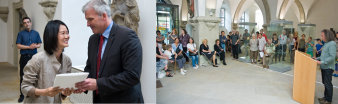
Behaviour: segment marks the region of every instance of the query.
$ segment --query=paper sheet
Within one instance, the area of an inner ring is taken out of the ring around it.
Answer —
[[[261,58],[262,56],[263,58],[264,53],[263,52],[259,52]]]
[[[59,86],[61,88],[75,88],[75,83],[83,81],[86,79],[89,73],[87,72],[82,72],[78,73],[68,73],[60,74],[56,75],[54,82],[54,86],[53,84],[54,87]]]

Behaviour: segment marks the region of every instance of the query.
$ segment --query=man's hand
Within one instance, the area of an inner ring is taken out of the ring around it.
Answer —
[[[75,86],[76,88],[84,90],[97,90],[97,86],[96,79],[90,78],[85,79],[84,81],[76,83]]]
[[[76,89],[76,91],[75,89],[73,93],[77,94],[87,91],[83,89]]]
[[[29,47],[29,49],[35,49],[36,48],[36,44],[34,43],[32,43]]]
[[[71,89],[67,88],[65,89],[61,92],[63,94],[61,95],[70,96],[74,91],[74,89],[72,87]]]

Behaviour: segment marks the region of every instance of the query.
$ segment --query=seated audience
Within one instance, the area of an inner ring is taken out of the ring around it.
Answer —
[[[214,51],[212,51],[210,50],[208,45],[207,44],[207,39],[204,39],[202,42],[201,46],[200,44],[200,50],[201,54],[206,56],[210,61],[211,59],[213,63],[213,67],[218,67],[217,64],[216,56],[216,52]]]
[[[189,42],[187,45],[188,53],[189,57],[191,57],[192,61],[192,65],[194,69],[198,69],[198,51],[196,47],[196,43],[195,45],[193,38],[190,37]]]
[[[183,70],[185,69],[183,68],[186,61],[186,60],[183,55],[184,54],[182,46],[183,45],[179,43],[179,39],[177,38],[176,37],[174,42],[176,42],[172,44],[172,54],[173,52],[175,56],[174,58],[175,60],[178,64],[180,71],[181,74],[184,75],[186,74],[187,70]]]
[[[220,40],[219,39],[216,39],[214,47],[214,50],[219,54],[221,62],[222,61],[223,61],[223,65],[226,65],[225,58],[225,50],[221,47],[220,42]]]
[[[168,77],[172,77],[173,75],[169,73],[168,65],[168,61],[170,61],[169,58],[170,60],[169,56],[166,55],[162,53],[159,47],[157,46],[160,44],[156,44],[156,70],[157,68],[156,73],[157,77],[159,77],[159,74],[163,68],[165,70],[167,78]]]

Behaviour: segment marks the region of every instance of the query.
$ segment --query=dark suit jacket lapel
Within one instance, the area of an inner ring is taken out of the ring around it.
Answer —
[[[106,45],[104,53],[102,58],[103,58],[101,61],[100,65],[99,76],[101,76],[102,72],[104,69],[105,68],[103,68],[106,62],[108,56],[107,56],[109,53],[109,51],[111,47],[114,40],[115,33],[117,29],[118,25],[115,23],[114,23],[111,29],[107,44]]]

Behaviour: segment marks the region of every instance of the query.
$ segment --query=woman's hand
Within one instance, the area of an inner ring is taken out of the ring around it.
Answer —
[[[63,94],[61,95],[70,96],[74,91],[74,89],[72,87],[71,89],[67,88],[65,89],[61,92]]]
[[[63,90],[58,87],[48,87],[50,88],[42,89],[36,89],[36,92],[35,90],[36,95],[48,96],[53,97],[62,91]]]
[[[319,61],[317,61],[317,64],[321,64],[321,62]]]

